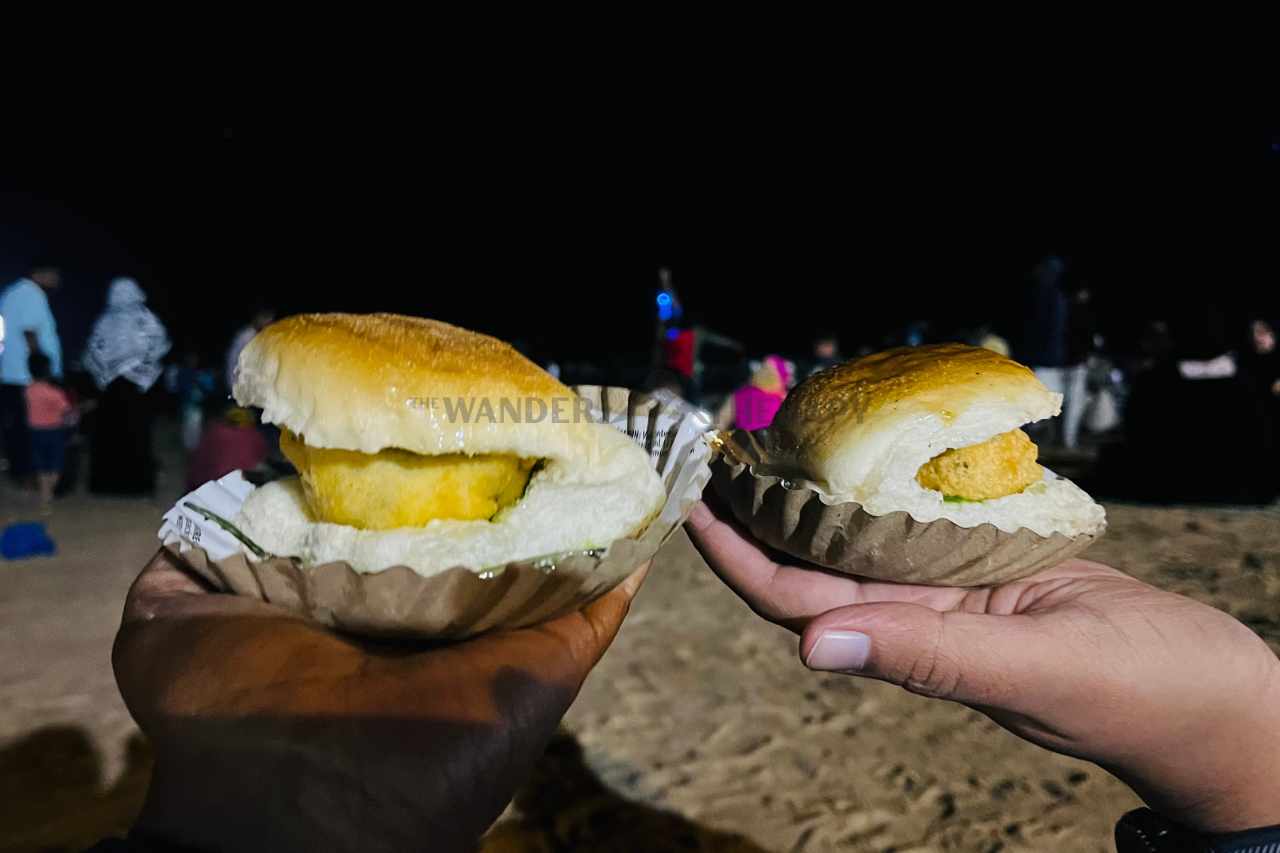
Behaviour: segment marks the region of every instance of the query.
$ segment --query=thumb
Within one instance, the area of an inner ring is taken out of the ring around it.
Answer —
[[[1037,629],[1030,617],[944,612],[910,603],[877,603],[847,606],[819,615],[806,626],[800,642],[800,657],[810,669],[843,672],[889,681],[921,695],[995,707],[1012,708],[1020,695],[1025,698],[1044,688],[1055,669],[1061,674],[1063,666],[1055,664],[1052,641]]]
[[[578,642],[583,649],[578,658],[585,667],[582,673],[582,679],[599,662],[615,638],[630,608],[632,600],[642,584],[651,566],[651,561],[643,564],[614,589],[582,610],[581,617],[585,620],[589,630],[576,632]],[[578,618],[576,614],[570,618]]]

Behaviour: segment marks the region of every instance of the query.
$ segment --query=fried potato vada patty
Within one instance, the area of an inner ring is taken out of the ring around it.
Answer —
[[[309,507],[317,520],[372,530],[423,526],[435,519],[478,520],[492,518],[499,510],[514,503],[522,496],[536,460],[529,460],[506,454],[453,454],[429,456],[393,448],[370,454],[350,450],[313,448],[288,430],[281,430],[280,449],[298,471]]]
[[[917,482],[925,488],[941,492],[944,496],[976,501],[1002,497],[1020,492],[1043,477],[1043,470],[1037,463],[1038,449],[1022,429],[1014,429],[975,445],[947,450],[923,465],[917,473]]]

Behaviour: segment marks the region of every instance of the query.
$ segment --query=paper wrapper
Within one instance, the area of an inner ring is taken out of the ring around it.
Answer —
[[[190,506],[199,506],[226,520],[233,519],[253,487],[237,472],[199,487],[166,513],[159,535],[163,543],[218,589],[265,600],[344,631],[383,637],[460,638],[495,629],[527,626],[575,611],[607,592],[657,552],[687,516],[709,480],[711,450],[704,437],[710,425],[705,414],[665,391],[648,394],[623,389],[585,386],[574,389],[590,403],[591,418],[621,430],[646,449],[666,488],[667,499],[656,518],[636,537],[618,540],[603,549],[556,554],[483,569],[456,567],[425,577],[402,565],[360,574],[343,561],[306,567],[291,557],[250,557],[235,536]]]
[[[800,480],[786,480],[769,474],[764,430],[755,433],[737,430],[712,439],[718,450],[712,465],[714,490],[730,507],[735,516],[757,538],[771,546],[806,561],[844,573],[904,583],[955,586],[988,586],[1016,580],[1058,563],[1084,550],[1097,536],[1088,535],[1069,537],[1058,533],[1045,538],[1025,528],[1009,534],[988,523],[965,529],[946,519],[919,522],[903,510],[875,517],[855,502],[826,503],[816,485]]]

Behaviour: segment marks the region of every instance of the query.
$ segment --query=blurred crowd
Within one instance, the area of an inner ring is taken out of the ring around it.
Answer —
[[[669,390],[702,407],[720,428],[760,429],[768,425],[791,387],[810,375],[847,359],[892,347],[957,341],[987,348],[1030,366],[1046,387],[1064,396],[1060,417],[1025,427],[1049,464],[1063,464],[1099,496],[1155,502],[1268,503],[1280,495],[1280,361],[1274,324],[1263,315],[1234,315],[1207,304],[1186,307],[1162,306],[1167,315],[1148,317],[1138,341],[1116,346],[1104,336],[1090,282],[1069,275],[1069,263],[1056,254],[1042,258],[1026,276],[1018,318],[1001,334],[993,321],[959,328],[916,319],[873,341],[847,341],[837,330],[818,331],[807,353],[748,353],[740,343],[698,325],[680,325],[681,305],[667,275],[662,278],[658,299],[671,309],[658,312],[654,365],[647,386]]]
[[[1088,459],[1088,473],[1071,472],[1100,496],[1156,501],[1266,503],[1280,493],[1280,361],[1274,324],[1263,316],[1235,316],[1204,305],[1147,320],[1138,339],[1118,348],[1103,336],[1090,284],[1070,275],[1068,261],[1053,255],[1044,258],[1026,275],[1018,320],[1000,329],[995,321],[962,328],[916,319],[873,340],[856,340],[834,328],[816,331],[806,352],[750,352],[737,340],[703,324],[688,322],[668,271],[661,271],[652,359],[645,385],[665,389],[703,408],[718,426],[757,429],[768,426],[790,388],[810,375],[850,358],[891,347],[957,340],[1006,354],[1031,367],[1046,386],[1064,396],[1061,417],[1026,428],[1051,464]],[[233,369],[242,347],[275,317],[266,306],[251,310],[220,352],[203,354],[195,345],[173,348],[167,328],[147,306],[146,293],[136,280],[121,277],[105,283],[102,306],[80,358],[66,365],[57,324],[47,297],[62,281],[56,263],[42,261],[17,280],[0,286],[0,444],[8,477],[50,513],[55,497],[85,482],[91,494],[148,496],[156,489],[155,419],[173,418],[187,459],[180,478],[191,488],[236,469],[265,472],[284,464],[276,448],[277,436],[229,398]],[[614,383],[637,384],[645,368],[631,382],[615,367]],[[547,368],[559,376],[562,366],[552,361]]]
[[[38,500],[40,514],[51,515],[55,498],[83,484],[94,495],[132,497],[152,495],[157,488],[156,418],[169,417],[176,421],[186,457],[182,480],[191,487],[237,469],[252,471],[269,464],[273,443],[250,412],[235,406],[229,395],[231,370],[240,351],[273,317],[272,311],[259,308],[234,336],[216,369],[194,346],[175,353],[167,328],[147,306],[147,296],[136,280],[120,276],[106,285],[103,303],[79,358],[67,365],[48,295],[60,286],[63,274],[54,262],[34,264],[27,275],[0,288],[0,466],[17,491]]]

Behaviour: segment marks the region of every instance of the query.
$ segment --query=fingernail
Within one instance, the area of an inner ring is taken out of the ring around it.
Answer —
[[[698,501],[693,507],[689,516],[689,520],[697,530],[706,526],[714,520],[714,516],[704,502]]]
[[[870,637],[860,632],[833,630],[822,633],[810,651],[804,664],[811,669],[825,671],[852,671],[862,669],[866,664],[870,650]]]
[[[624,589],[628,597],[633,597],[641,586],[651,566],[651,562],[646,562],[625,579],[621,585]]]

